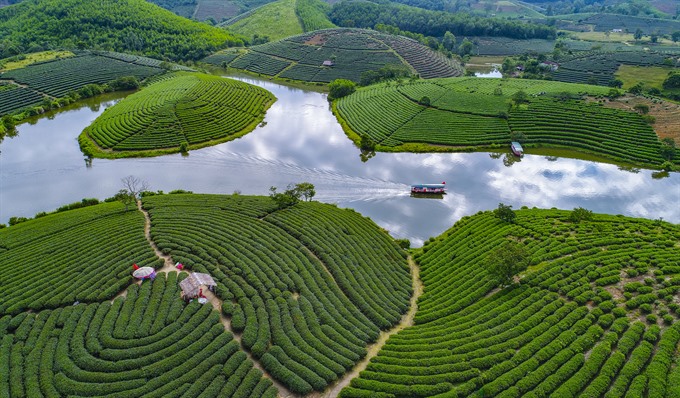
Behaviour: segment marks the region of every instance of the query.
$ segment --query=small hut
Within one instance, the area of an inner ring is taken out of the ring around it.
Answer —
[[[216,286],[216,282],[214,280],[209,274],[201,273],[190,273],[189,276],[180,282],[180,287],[182,291],[183,298],[186,300],[199,297],[199,293],[201,289],[201,286],[207,286],[209,290],[214,291],[214,287]]]
[[[333,67],[335,64],[333,60],[325,60],[324,62],[323,60],[322,66],[329,67]]]

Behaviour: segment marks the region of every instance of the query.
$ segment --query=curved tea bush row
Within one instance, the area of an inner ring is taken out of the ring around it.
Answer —
[[[441,236],[428,242],[414,258],[420,263],[424,292],[418,302],[415,325],[392,336],[360,375],[339,395],[343,397],[427,397],[493,396],[512,397],[616,397],[639,396],[671,397],[678,384],[669,377],[680,339],[679,307],[673,300],[677,291],[680,259],[677,242],[680,237],[680,227],[664,222],[596,214],[591,221],[570,222],[570,212],[555,210],[520,210],[515,223],[505,223],[486,211],[462,219]],[[525,246],[530,266],[519,282],[505,289],[493,290],[499,283],[484,270],[485,261],[507,240]],[[627,304],[648,295],[652,317],[645,311]]]
[[[515,109],[510,114],[509,123],[512,131],[524,133],[527,143],[546,143],[559,145],[605,155],[611,158],[629,163],[660,164],[663,160],[660,155],[661,144],[653,129],[638,114],[603,107],[597,104],[588,104],[581,101],[572,101],[544,100],[534,100],[524,109]]]
[[[273,95],[261,88],[233,80],[209,75],[178,73],[173,77],[159,81],[132,95],[110,108],[82,133],[79,139],[83,151],[100,156],[107,156],[101,149],[119,153],[126,152],[125,156],[139,155],[141,151],[156,150],[172,150],[177,151],[182,143],[189,145],[198,145],[212,141],[221,141],[239,136],[253,129],[262,118],[267,108],[275,99]]]
[[[119,298],[110,303],[71,306],[11,317],[7,316],[0,318],[0,396],[23,397],[52,396],[161,397],[276,397],[277,393],[270,380],[262,377],[262,372],[254,368],[230,333],[225,331],[212,307],[195,303],[185,305],[178,296],[177,274],[171,273],[166,279],[162,274],[153,282],[145,282],[139,287],[133,284],[125,298]]]
[[[21,87],[12,87],[8,89],[0,90],[0,116],[17,112],[24,108],[40,104],[43,100],[44,97],[38,93],[30,89]]]
[[[314,390],[321,391],[347,371],[366,354],[365,345],[377,338],[380,330],[395,324],[407,308],[410,295],[410,278],[405,259],[393,241],[373,224],[353,212],[315,203],[301,203],[285,210],[275,211],[275,203],[268,198],[210,195],[165,195],[145,198],[144,203],[152,219],[152,237],[160,249],[193,270],[210,273],[218,283],[216,294],[224,300],[223,310],[231,319],[231,328],[242,335],[242,343],[272,376],[296,393],[305,394]]]
[[[166,71],[156,66],[150,66],[148,62],[141,62],[137,60],[124,60],[118,59],[116,53],[112,53],[116,58],[86,53],[79,56],[59,59],[48,62],[30,65],[24,68],[12,70],[0,75],[0,79],[10,79],[28,86],[32,89],[54,97],[62,97],[89,84],[100,84],[107,83],[122,77],[134,76],[141,80],[154,75],[160,74]],[[138,57],[137,58],[147,60],[147,58]]]
[[[272,76],[309,82],[320,82],[327,83],[337,79],[347,79],[359,82],[363,72],[377,70],[386,65],[400,65],[405,66],[425,78],[458,76],[462,74],[462,68],[456,61],[449,59],[413,40],[400,36],[389,35],[369,30],[336,28],[319,30],[252,47],[245,53],[232,50],[211,55],[202,61],[216,65],[241,69]],[[323,14],[318,8],[324,8],[324,3],[307,0],[297,0],[296,11],[306,30],[309,24],[315,29],[331,27],[327,19],[318,17]],[[323,66],[324,61],[333,61],[333,66]]]
[[[144,236],[144,216],[137,211],[124,211],[122,204],[110,203],[49,215],[24,222],[0,231],[0,272],[2,279],[0,286],[0,314],[17,314],[28,309],[37,310],[73,304],[77,301],[86,302],[100,301],[111,298],[132,281],[131,270],[132,263],[156,267],[159,263]]]

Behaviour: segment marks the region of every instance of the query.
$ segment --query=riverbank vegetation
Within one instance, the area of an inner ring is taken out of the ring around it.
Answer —
[[[196,73],[177,72],[165,76],[110,108],[83,131],[78,140],[84,155],[98,157],[120,157],[153,156],[163,153],[184,152],[188,150],[233,139],[251,131],[261,122],[268,107],[275,101],[275,97],[264,89],[231,79]]]
[[[572,217],[574,212],[584,213],[582,208],[571,211],[549,210],[518,210],[513,222],[502,221],[489,211],[463,218],[442,235],[427,242],[414,256],[421,266],[421,276],[425,290],[418,302],[416,325],[393,335],[360,376],[341,392],[340,397],[382,396],[386,397],[425,396],[465,396],[477,394],[520,397],[563,396],[604,396],[621,397],[628,394],[671,397],[678,388],[677,370],[671,367],[680,339],[679,307],[674,298],[680,286],[679,226],[661,221],[586,213],[589,217]],[[510,287],[499,289],[500,280],[489,273],[485,264],[497,262],[495,247],[520,246],[529,269],[518,274]]]
[[[393,151],[470,151],[506,148],[511,140],[522,142],[529,149],[536,146],[556,146],[604,156],[616,162],[659,168],[675,166],[680,160],[675,152],[663,153],[664,145],[656,135],[646,116],[635,112],[608,108],[597,102],[583,100],[587,95],[607,102],[612,89],[605,87],[520,79],[462,79],[458,78],[396,83],[389,82],[360,89],[354,94],[337,100],[333,106],[342,125],[357,137],[366,136],[377,144],[376,150]]]
[[[346,79],[359,83],[364,73],[377,71],[386,66],[397,66],[404,67],[423,78],[458,76],[462,74],[462,68],[458,62],[433,51],[414,40],[399,36],[390,35],[368,30],[352,29],[326,29],[292,37],[279,41],[252,47],[247,50],[229,50],[212,55],[202,60],[207,63],[222,67],[240,69],[281,79],[287,79],[315,83],[328,83],[337,79]]]

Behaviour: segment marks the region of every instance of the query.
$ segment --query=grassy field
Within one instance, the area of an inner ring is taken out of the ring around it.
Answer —
[[[672,367],[680,338],[680,308],[674,299],[680,287],[680,252],[677,247],[680,227],[666,222],[604,215],[592,215],[590,220],[571,219],[571,211],[549,210],[519,210],[513,223],[502,221],[488,211],[464,218],[439,237],[432,239],[413,256],[420,265],[424,292],[419,299],[414,325],[392,336],[359,376],[339,396],[345,398],[374,396],[395,397],[455,396],[556,397],[609,397],[638,396],[675,397],[680,386],[680,368]],[[517,248],[519,261],[530,267],[504,289],[494,275],[487,272],[486,264],[497,262],[504,254],[499,248]]]
[[[581,96],[604,96],[610,88],[548,81],[536,81],[521,79],[498,79],[457,78],[411,82],[400,84],[382,84],[361,88],[351,95],[334,102],[334,110],[343,127],[358,144],[361,136],[366,136],[376,143],[378,151],[471,151],[507,148],[513,134],[520,136],[526,148],[546,146],[565,148],[605,157],[616,163],[633,164],[658,168],[664,160],[660,153],[661,144],[653,129],[637,113],[627,110],[609,109],[597,103],[591,103],[581,100]],[[526,104],[513,104],[513,95],[520,90],[527,94]],[[565,93],[570,93],[577,98],[568,100]]]
[[[227,29],[235,33],[243,35],[247,37],[252,37],[254,33],[263,36],[267,36],[273,41],[300,34],[304,32],[303,28],[295,12],[295,6],[296,0],[280,0],[261,7],[254,12],[249,16],[227,27]]]
[[[645,67],[625,65],[621,65],[615,74],[615,77],[623,81],[623,89],[627,89],[640,82],[644,83],[646,88],[657,88],[661,90],[663,81],[668,77],[668,73],[674,69],[670,67]]]
[[[38,62],[43,62],[58,58],[67,58],[75,55],[69,51],[45,51],[43,52],[33,53],[22,56],[20,60],[12,60],[8,59],[4,60],[0,60],[0,72],[3,72],[15,69],[19,69]]]
[[[121,101],[98,118],[82,132],[79,138],[81,148],[86,155],[100,157],[118,157],[155,156],[162,153],[185,151],[237,138],[253,130],[263,118],[266,110],[275,101],[275,97],[264,89],[234,80],[209,75],[180,72],[166,77]]]

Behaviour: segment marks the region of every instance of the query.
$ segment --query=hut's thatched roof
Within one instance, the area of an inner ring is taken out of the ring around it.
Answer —
[[[180,286],[186,298],[187,297],[194,297],[198,296],[200,286],[204,285],[209,286],[216,286],[216,282],[214,280],[209,274],[201,273],[190,273],[190,275],[182,281],[180,282]]]

